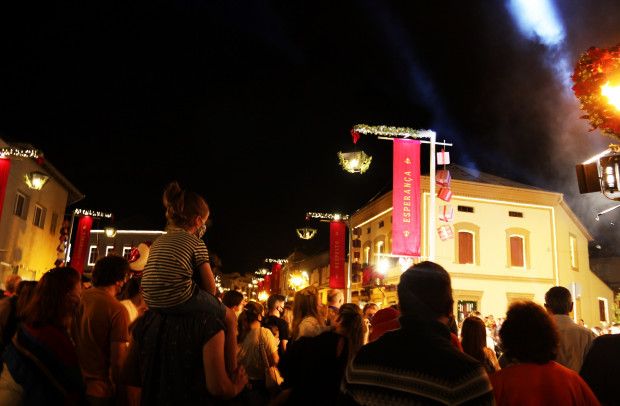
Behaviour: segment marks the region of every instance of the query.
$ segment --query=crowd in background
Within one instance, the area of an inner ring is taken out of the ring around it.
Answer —
[[[573,302],[570,291],[557,285],[546,292],[544,307],[530,301],[516,301],[508,307],[505,318],[497,319],[474,312],[458,323],[454,316],[450,274],[436,262],[420,262],[402,273],[398,287],[398,304],[389,306],[346,304],[343,290],[329,289],[326,303],[321,303],[317,286],[309,286],[294,293],[293,301],[274,293],[263,303],[247,299],[239,290],[217,291],[203,237],[210,209],[200,196],[181,190],[175,182],[163,193],[169,230],[151,244],[141,244],[131,252],[129,260],[112,254],[97,260],[90,279],[69,267],[52,268],[38,282],[22,281],[13,274],[5,282],[4,298],[0,299],[0,405],[328,405],[458,404],[543,405],[620,405],[617,386],[620,376],[620,334],[596,334],[570,318]]]

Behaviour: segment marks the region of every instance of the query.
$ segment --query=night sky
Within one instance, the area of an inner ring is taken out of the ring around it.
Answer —
[[[352,149],[350,127],[360,123],[434,129],[440,138],[455,144],[451,151],[455,163],[561,193],[604,249],[620,247],[614,212],[594,222],[595,213],[614,204],[598,194],[578,195],[574,166],[604,148],[612,140],[589,130],[570,87],[570,74],[580,54],[590,46],[607,47],[620,43],[620,1],[541,1],[552,13],[537,11],[532,15],[552,17],[539,32],[519,23],[514,1],[421,2],[407,1],[287,1],[243,2],[186,0],[182,1],[87,2],[3,2],[0,6],[0,136],[8,141],[33,143],[87,197],[75,207],[112,211],[118,228],[163,228],[165,218],[160,194],[171,179],[203,195],[211,206],[212,223],[205,237],[210,251],[220,257],[225,272],[254,271],[266,257],[284,257],[296,248],[310,252],[327,248],[328,225],[319,223],[319,237],[309,243],[296,239],[295,228],[306,225],[306,211],[353,212],[374,196],[391,189],[391,143],[364,135],[357,146],[375,156],[370,170],[362,176],[344,173],[339,167],[336,152]]]

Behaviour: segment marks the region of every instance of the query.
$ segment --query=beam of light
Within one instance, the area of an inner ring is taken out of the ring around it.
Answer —
[[[538,42],[546,47],[546,63],[566,89],[570,90],[572,85],[571,78],[572,70],[569,53],[565,47],[565,41],[566,35],[563,23],[559,17],[553,0],[507,0],[506,5],[521,34],[530,41]]]
[[[522,34],[531,40],[536,40],[547,46],[554,46],[563,42],[565,38],[565,34],[563,26],[558,17],[553,3],[548,0],[509,0],[507,5]]]

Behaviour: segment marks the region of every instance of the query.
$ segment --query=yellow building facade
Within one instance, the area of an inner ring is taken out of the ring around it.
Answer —
[[[427,259],[429,254],[429,238],[435,238],[436,250],[435,261],[443,266],[451,275],[455,304],[454,313],[461,320],[474,310],[478,310],[485,316],[503,317],[510,302],[521,299],[530,299],[540,304],[544,304],[544,294],[552,286],[560,285],[570,289],[575,300],[573,317],[591,326],[610,321],[613,299],[612,290],[590,270],[587,243],[593,238],[564,201],[562,194],[534,188],[491,175],[472,171],[453,165],[451,188],[453,195],[449,203],[437,199],[435,209],[436,227],[449,223],[453,231],[453,237],[442,242],[436,230],[428,230],[429,202],[429,178],[423,176],[421,180],[421,226],[422,230],[421,255],[415,262]],[[360,302],[370,301],[388,305],[397,302],[396,288],[401,272],[411,264],[410,259],[391,256],[391,222],[392,196],[391,192],[374,200],[351,216],[353,272],[352,300]],[[453,220],[448,223],[438,220],[443,205],[450,205],[454,212]],[[361,271],[369,266],[381,277],[363,284]]]
[[[42,274],[53,267],[58,255],[59,234],[65,215],[66,206],[81,199],[83,195],[57,170],[48,162],[37,163],[31,158],[11,158],[10,169],[4,194],[4,199],[0,221],[0,283],[3,283],[5,276],[10,273],[18,273],[23,279],[32,280],[39,279]],[[50,177],[41,190],[34,190],[28,187],[24,181],[26,175],[34,171],[40,172]],[[0,139],[0,147],[11,147],[8,143]]]

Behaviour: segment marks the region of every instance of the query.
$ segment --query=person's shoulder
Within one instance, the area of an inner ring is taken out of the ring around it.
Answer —
[[[605,334],[597,337],[593,340],[593,346],[597,346],[616,345],[620,346],[620,334]]]

